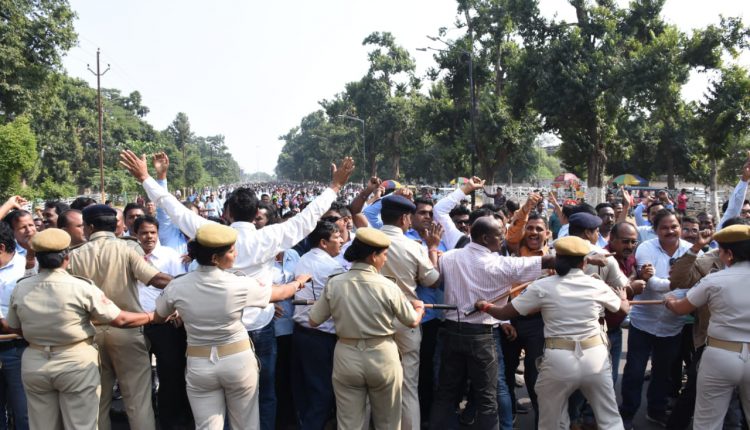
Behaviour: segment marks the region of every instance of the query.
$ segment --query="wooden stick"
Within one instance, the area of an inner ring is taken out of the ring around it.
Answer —
[[[657,305],[664,304],[665,300],[631,300],[629,301],[630,305]]]
[[[21,337],[15,334],[0,334],[0,340],[4,340],[2,341],[9,340],[13,340],[20,339]]]
[[[489,301],[491,303],[495,303],[503,299],[508,297],[513,294],[522,290],[529,286],[533,281],[528,282],[524,283],[517,286]],[[476,309],[472,309],[472,310],[464,312],[464,315],[467,316],[473,315],[475,313],[480,311]]]
[[[428,309],[436,309],[453,310],[457,309],[457,305],[449,304],[429,304],[425,303],[424,307]],[[292,305],[299,306],[312,305],[317,301],[310,299],[296,299],[292,301]]]

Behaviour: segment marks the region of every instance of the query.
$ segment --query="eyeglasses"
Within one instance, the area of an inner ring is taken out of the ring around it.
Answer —
[[[456,220],[455,219],[454,224],[459,225],[468,225],[469,223],[469,221],[467,220]]]
[[[326,221],[328,222],[335,223],[342,218],[340,217],[332,216],[329,216],[321,218],[322,221]]]
[[[741,214],[744,215],[750,215],[750,209],[743,209],[742,211],[741,209]]]

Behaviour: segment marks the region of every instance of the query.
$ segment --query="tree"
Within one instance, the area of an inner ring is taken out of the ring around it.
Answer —
[[[37,160],[36,139],[31,130],[28,117],[19,117],[4,125],[0,125],[0,160],[0,171],[4,173],[0,177],[0,194],[8,195],[20,191],[22,180],[34,166]]]
[[[168,134],[171,136],[175,145],[181,154],[181,161],[183,161],[181,165],[181,176],[183,187],[187,182],[187,165],[184,161],[188,159],[187,151],[194,137],[194,136],[190,128],[190,124],[187,115],[180,111],[167,130]]]
[[[50,75],[61,68],[61,55],[73,46],[77,39],[73,23],[75,16],[66,0],[36,0],[28,1],[0,0],[0,77],[0,122],[4,122],[24,112],[38,95],[39,91],[45,86]]]

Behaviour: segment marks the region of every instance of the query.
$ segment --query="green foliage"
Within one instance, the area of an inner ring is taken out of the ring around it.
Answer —
[[[28,117],[20,117],[4,125],[0,125],[0,161],[0,195],[9,195],[20,191],[22,179],[32,170],[37,160],[36,139],[31,130]]]

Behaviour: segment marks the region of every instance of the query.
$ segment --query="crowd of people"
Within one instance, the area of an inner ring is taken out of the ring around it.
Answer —
[[[523,202],[515,202],[498,191],[485,195],[493,202],[470,208],[469,195],[484,190],[484,180],[474,177],[440,200],[374,177],[363,187],[348,184],[355,167],[349,157],[333,168],[331,184],[255,184],[225,187],[185,196],[168,188],[169,158],[161,152],[149,160],[124,150],[120,161],[146,192],[121,209],[82,196],[69,205],[52,200],[33,213],[22,196],[13,196],[0,207],[0,370],[0,429],[110,429],[113,395],[121,396],[132,429],[323,429],[335,422],[339,429],[512,429],[517,414],[533,413],[535,429],[630,429],[641,405],[644,378],[650,378],[645,405],[647,420],[670,429],[746,428],[750,412],[750,295],[745,291],[750,269],[750,202],[744,198],[750,176],[749,159],[718,223],[709,213],[688,213],[685,190],[673,199],[666,191],[635,197],[623,189],[614,190],[597,206],[534,192]],[[515,378],[521,362],[531,408],[517,401]],[[624,372],[619,374],[625,328],[628,342]],[[621,403],[616,402],[615,384],[621,378]]]

